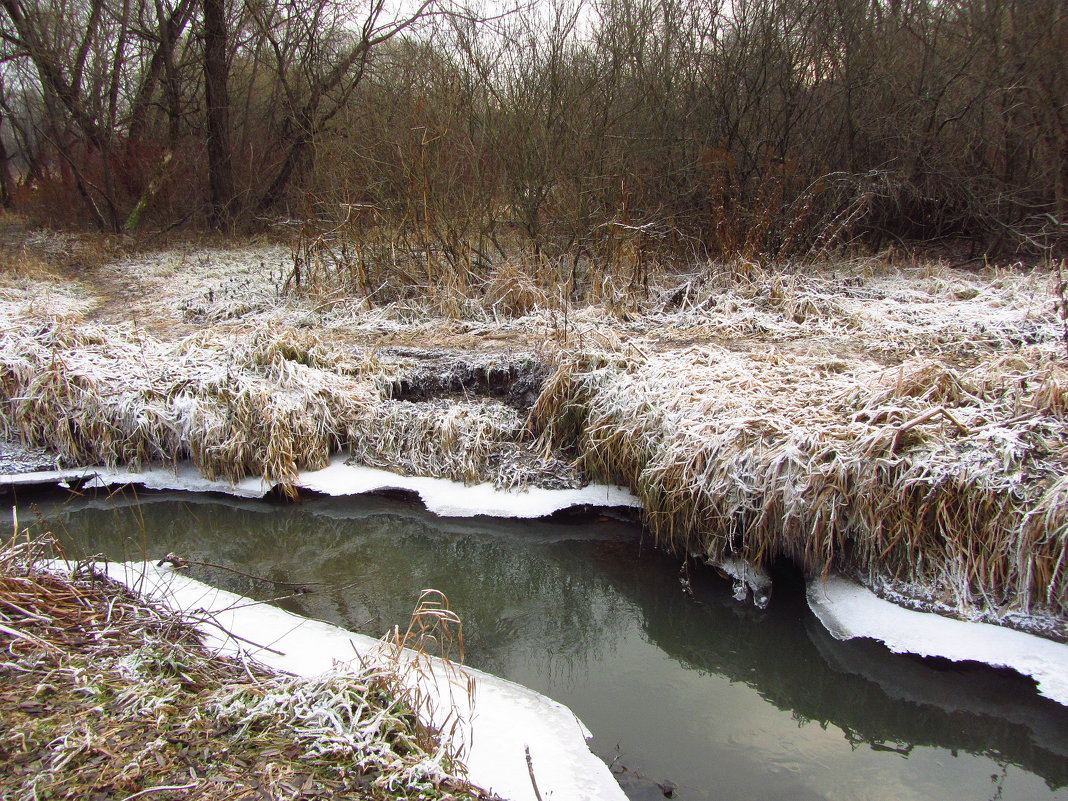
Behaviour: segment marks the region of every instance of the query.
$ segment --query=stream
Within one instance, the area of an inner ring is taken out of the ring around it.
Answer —
[[[240,571],[194,565],[191,576],[235,592],[267,600],[288,593],[280,582],[306,582],[315,591],[278,601],[286,609],[376,636],[406,624],[422,588],[442,590],[462,620],[465,662],[532,688],[570,706],[594,734],[591,747],[613,770],[631,799],[714,801],[839,799],[853,801],[1068,799],[1068,709],[1038,696],[1029,679],[978,665],[895,655],[874,641],[835,641],[808,610],[800,577],[783,570],[766,611],[733,601],[731,584],[709,568],[691,563],[688,594],[680,583],[680,560],[658,551],[639,525],[609,515],[554,521],[437,518],[407,499],[376,496],[305,499],[299,503],[244,501],[208,494],[128,492],[119,496],[92,495],[19,506],[23,524],[37,513],[73,557],[101,553],[112,560],[158,559],[168,552]]]

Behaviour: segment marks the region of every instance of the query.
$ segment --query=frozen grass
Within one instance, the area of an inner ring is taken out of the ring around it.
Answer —
[[[369,389],[359,378],[362,367],[356,359],[331,349],[309,333],[248,331],[245,337],[213,338],[205,333],[169,343],[128,328],[56,323],[38,328],[27,324],[10,328],[0,348],[0,378],[7,403],[6,430],[27,442],[50,446],[69,462],[119,465],[190,459],[209,477],[236,480],[249,473],[287,482],[299,466],[324,466],[341,432],[351,429]],[[330,371],[314,366],[329,361]]]
[[[146,297],[127,296],[104,317],[125,313],[128,324],[110,324],[24,307],[0,307],[9,332],[0,344],[4,432],[75,461],[120,465],[191,459],[207,476],[235,480],[250,474],[288,483],[298,470],[324,467],[332,453],[348,449],[360,463],[405,473],[508,485],[576,485],[584,473],[632,487],[646,503],[650,527],[663,545],[717,559],[738,556],[761,565],[786,555],[813,573],[841,569],[878,588],[924,587],[925,604],[960,615],[1014,623],[1029,614],[1063,621],[1068,617],[1068,483],[1064,342],[1049,271],[997,270],[969,272],[869,258],[791,271],[744,262],[686,273],[660,271],[643,285],[615,284],[610,274],[571,303],[553,282],[535,282],[530,265],[508,261],[466,288],[448,284],[423,292],[346,292],[323,281],[280,295],[285,255],[276,248],[239,251],[189,250],[111,267],[109,275],[133,272],[149,291]],[[532,412],[495,394],[456,392],[398,346],[466,348],[461,358],[485,370],[520,349],[552,368]],[[140,321],[183,322],[149,335]],[[404,381],[427,392],[394,392]],[[561,460],[564,453],[576,458],[577,472]]]
[[[534,410],[545,439],[553,444],[577,446],[584,467],[594,476],[631,485],[646,505],[649,525],[659,540],[677,550],[719,559],[735,555],[760,565],[786,555],[816,575],[833,569],[859,575],[869,582],[887,577],[930,587],[960,615],[1004,617],[1013,611],[1051,611],[1063,620],[1068,610],[1065,472],[1068,462],[1064,396],[1067,376],[1063,363],[1036,349],[984,358],[966,370],[924,356],[893,367],[768,350],[739,353],[722,347],[706,346],[638,356],[605,353],[565,355]]]
[[[256,325],[205,331],[172,342],[129,327],[55,322],[12,324],[0,345],[0,391],[5,401],[4,434],[53,449],[68,463],[119,466],[190,460],[209,478],[235,481],[252,474],[289,487],[299,470],[325,468],[332,454],[347,449],[361,463],[415,475],[430,475],[471,482],[489,480],[508,487],[567,471],[565,465],[536,453],[524,419],[514,408],[492,400],[453,403],[396,401],[387,397],[392,377],[408,365],[404,359],[388,360],[305,329]]]
[[[279,675],[250,662],[224,659],[205,651],[194,628],[182,618],[150,604],[125,588],[83,567],[68,577],[44,571],[37,561],[52,554],[48,543],[17,537],[0,549],[0,671],[5,684],[0,695],[0,754],[6,769],[0,773],[0,795],[8,799],[154,796],[167,791],[218,801],[255,795],[275,798],[446,799],[486,797],[460,777],[463,767],[438,736],[418,721],[413,704],[419,703],[387,660],[378,660],[375,666],[306,679]]]

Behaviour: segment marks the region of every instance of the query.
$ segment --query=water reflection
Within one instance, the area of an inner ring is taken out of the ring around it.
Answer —
[[[921,745],[990,756],[1040,775],[1052,789],[1068,786],[1068,709],[1036,694],[1033,682],[1009,671],[995,671],[985,666],[891,654],[882,644],[868,640],[836,641],[807,609],[801,585],[776,584],[775,607],[766,614],[734,603],[724,583],[706,574],[691,580],[693,599],[670,590],[670,581],[638,581],[638,568],[617,562],[612,565],[616,588],[643,611],[643,629],[652,642],[687,667],[747,684],[780,709],[790,710],[795,720],[839,727],[849,741],[905,756]]]
[[[468,662],[547,692],[572,706],[595,733],[595,749],[611,760],[617,743],[626,754],[624,784],[633,796],[655,797],[660,791],[650,779],[671,779],[683,798],[977,798],[1067,798],[1068,710],[1038,697],[1022,679],[982,669],[895,656],[874,642],[833,640],[807,610],[800,589],[778,586],[771,608],[762,612],[732,601],[730,586],[707,571],[690,572],[692,597],[680,592],[677,561],[650,548],[635,526],[610,520],[570,524],[529,521],[453,520],[435,518],[409,503],[378,498],[318,499],[295,505],[162,493],[130,498],[84,498],[42,509],[73,554],[102,553],[113,559],[158,558],[169,551],[243,571],[196,568],[194,575],[242,594],[273,598],[287,588],[253,579],[252,574],[283,582],[318,582],[317,591],[280,602],[292,610],[374,634],[405,623],[421,588],[444,590],[463,619]]]
[[[158,559],[172,550],[189,559],[222,564],[250,575],[195,565],[190,575],[251,597],[272,598],[284,594],[290,583],[315,583],[315,592],[279,601],[279,605],[298,613],[335,622],[376,636],[406,624],[422,588],[442,589],[462,618],[467,661],[491,672],[505,672],[510,662],[548,658],[546,670],[572,670],[608,651],[625,619],[626,612],[608,596],[616,594],[605,578],[581,568],[574,545],[633,538],[635,531],[630,525],[606,520],[577,527],[535,521],[453,520],[437,518],[412,505],[373,496],[362,500],[317,499],[298,505],[233,501],[226,499],[160,494],[119,501],[81,500],[42,510],[66,548],[79,557],[99,552],[110,559]],[[257,581],[255,575],[278,583]]]

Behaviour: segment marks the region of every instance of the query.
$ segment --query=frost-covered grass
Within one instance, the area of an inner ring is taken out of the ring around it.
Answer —
[[[1068,610],[1068,542],[1065,513],[1068,442],[1065,418],[1066,370],[1061,360],[1038,348],[988,355],[963,369],[926,355],[890,367],[865,359],[752,350],[740,353],[720,345],[637,355],[630,352],[568,355],[550,380],[534,411],[547,441],[576,447],[589,474],[632,486],[644,503],[653,534],[673,548],[720,560],[735,554],[760,565],[786,555],[814,575],[836,570],[858,575],[870,584],[896,580],[917,583],[961,615],[1002,620],[1020,612],[1051,612],[1063,620]]]
[[[259,247],[235,251],[188,248],[102,266],[101,294],[91,311],[51,312],[31,299],[0,306],[7,334],[0,344],[3,431],[77,462],[117,465],[189,459],[208,476],[234,480],[251,474],[288,484],[299,470],[324,468],[332,454],[349,450],[363,464],[407,473],[510,486],[575,484],[586,474],[632,487],[646,504],[650,528],[665,546],[718,559],[736,555],[761,565],[786,555],[813,573],[843,569],[877,588],[923,586],[929,606],[1016,625],[1024,614],[1068,618],[1068,446],[1064,325],[1056,313],[1052,273],[1038,269],[961,271],[939,266],[868,259],[795,269],[741,264],[653,274],[647,286],[615,286],[603,280],[570,302],[550,283],[538,283],[529,265],[503,264],[468,285],[365,296],[322,281],[286,293],[287,250]],[[424,351],[449,347],[476,372],[522,365],[545,381],[532,411],[490,393],[436,384]],[[107,298],[123,274],[144,291]],[[431,391],[396,396],[397,383],[424,383]]]
[[[221,658],[202,648],[199,634],[185,618],[148,603],[125,587],[83,567],[67,577],[42,569],[37,560],[51,553],[48,544],[18,538],[0,549],[0,670],[4,685],[0,695],[0,795],[6,799],[127,797],[182,791],[184,797],[220,800],[256,796],[276,798],[447,799],[486,797],[461,777],[463,768],[446,743],[420,722],[412,706],[412,691],[404,686],[396,666],[379,659],[375,666],[330,672],[308,680],[275,673],[252,662]]]
[[[435,475],[463,481],[489,480],[512,486],[527,477],[538,479],[549,458],[533,451],[533,439],[515,410],[499,402],[444,403],[395,401],[388,397],[389,378],[404,371],[406,359],[381,359],[369,350],[349,347],[307,329],[254,325],[217,331],[210,329],[176,340],[164,340],[131,327],[61,322],[13,322],[0,345],[0,393],[5,398],[4,434],[55,450],[67,463],[119,466],[190,460],[208,477],[235,481],[250,474],[289,486],[299,470],[325,468],[332,453],[350,450],[364,463],[417,475]]]

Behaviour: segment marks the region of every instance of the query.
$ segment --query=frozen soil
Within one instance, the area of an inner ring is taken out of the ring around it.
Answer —
[[[1041,618],[1047,636],[1062,634],[1068,601],[1065,529],[1068,524],[1068,395],[1064,394],[1066,325],[1057,313],[1056,276],[1038,268],[968,270],[884,257],[796,268],[746,264],[657,274],[646,291],[612,291],[609,280],[584,303],[536,302],[508,308],[492,275],[458,300],[430,286],[422,299],[376,304],[324,282],[299,294],[282,292],[292,259],[284,245],[254,244],[241,247],[179,246],[44,274],[0,273],[0,319],[14,332],[0,352],[8,437],[57,450],[66,460],[122,463],[189,458],[214,478],[261,474],[284,481],[295,470],[320,469],[338,449],[370,467],[505,486],[577,487],[592,478],[626,484],[645,502],[652,532],[664,546],[712,558],[736,556],[757,563],[786,555],[812,572],[840,569],[887,595],[922,586],[908,597],[944,613],[1020,627]],[[47,390],[50,413],[80,422],[57,440],[38,423],[45,405],[29,407],[26,394]],[[60,383],[51,377],[58,354],[64,366]]]

